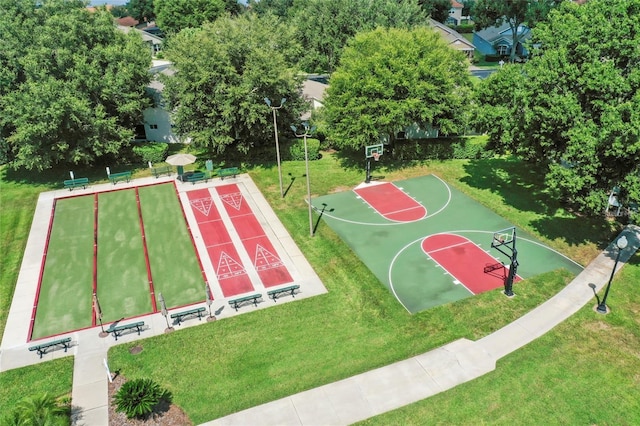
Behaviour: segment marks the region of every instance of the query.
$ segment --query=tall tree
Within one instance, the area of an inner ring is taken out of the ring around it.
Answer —
[[[112,15],[103,8],[91,14],[82,0],[0,0],[0,26],[3,30],[0,59],[0,148],[13,167],[42,170],[59,163],[89,164],[105,154],[115,154],[132,140],[134,126],[142,121],[142,112],[148,104],[145,94],[145,88],[149,81],[148,69],[151,61],[150,53],[140,37],[134,34],[126,35],[115,29]]]
[[[419,0],[418,4],[419,3],[423,10],[433,19],[444,24],[448,17],[451,9],[451,0]]]
[[[206,22],[213,22],[219,17],[225,14],[225,0],[154,0],[154,10],[158,26],[161,29],[170,36],[176,34],[181,30],[187,28],[197,28]]]
[[[221,18],[200,28],[182,31],[173,39],[166,54],[173,61],[176,71],[174,76],[167,79],[164,94],[173,112],[177,133],[191,137],[195,145],[216,152],[221,152],[232,145],[245,152],[263,141],[270,141],[273,130],[271,111],[263,99],[268,97],[278,104],[281,98],[287,98],[285,107],[278,111],[278,124],[284,127],[295,121],[306,108],[304,101],[300,98],[301,84],[299,73],[292,66],[300,51],[291,29],[272,15],[262,17],[253,14],[232,18]]]
[[[512,48],[510,54],[510,59],[512,63],[515,59],[517,46],[529,31],[521,26],[526,25],[528,29],[532,28],[539,22],[545,19],[548,12],[564,0],[477,0],[474,5],[472,11],[473,19],[475,23],[476,29],[483,29],[493,26],[498,27],[505,23],[508,23],[512,36]]]
[[[140,22],[149,22],[155,20],[154,4],[154,0],[129,0],[127,6],[130,16],[131,16]]]
[[[304,7],[296,7],[292,21],[297,31],[297,36],[303,46],[303,53],[300,59],[300,67],[307,72],[332,72],[336,68],[343,50],[348,40],[360,31],[372,30],[380,26],[406,28],[425,23],[426,15],[414,1],[407,0],[310,0],[304,3]]]
[[[557,196],[574,203],[575,207],[587,213],[600,214],[606,206],[608,193],[614,185],[622,186],[627,198],[635,202],[640,202],[640,82],[640,52],[637,47],[640,43],[640,32],[628,30],[640,27],[640,0],[592,0],[580,6],[568,2],[548,16],[548,23],[541,23],[536,29],[533,40],[541,46],[526,66],[507,66],[493,78],[486,80],[481,94],[478,98],[480,109],[486,111],[481,129],[490,131],[493,143],[532,161],[548,164],[547,183]],[[492,130],[491,115],[502,131]],[[497,119],[500,115],[511,117],[510,123]],[[502,77],[505,72],[511,77]]]
[[[421,27],[411,30],[379,28],[373,31],[360,33],[351,41],[343,53],[340,66],[332,76],[325,103],[325,111],[329,126],[329,136],[337,145],[357,148],[379,142],[381,136],[386,135],[393,141],[397,132],[414,123],[436,127],[447,135],[462,130],[464,113],[470,92],[470,78],[467,68],[468,64],[463,54],[448,47],[438,33],[428,28]]]

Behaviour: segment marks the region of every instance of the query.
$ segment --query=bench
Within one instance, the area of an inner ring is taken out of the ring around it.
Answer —
[[[170,166],[159,166],[161,167],[152,168],[152,172],[155,178],[157,178],[163,175],[171,175],[173,171],[172,167]]]
[[[78,178],[74,179],[64,180],[64,187],[69,189],[70,191],[74,188],[81,187],[84,189],[88,186],[89,180],[88,178]]]
[[[281,288],[268,291],[267,293],[269,298],[273,299],[274,303],[276,300],[281,294],[289,293],[292,297],[295,297],[295,292],[301,287],[298,285],[292,285],[290,286]]]
[[[33,346],[28,348],[30,352],[31,351],[37,351],[41,359],[45,353],[46,355],[48,348],[54,348],[58,346],[63,346],[65,353],[70,346],[71,338],[67,337],[68,338],[64,338]]]
[[[122,181],[130,182],[132,174],[132,172],[130,171],[124,171],[126,172],[112,173],[109,176],[109,180],[115,185],[117,182]]]
[[[185,182],[190,182],[195,185],[196,182],[203,180],[208,181],[209,178],[207,174],[203,172],[193,172],[193,173],[186,175],[185,176]]]
[[[113,333],[115,340],[117,340],[119,336],[123,335],[125,331],[130,330],[136,329],[139,336],[144,326],[144,321],[139,321],[139,322],[122,325],[117,326],[113,327],[109,327],[107,330],[108,332]]]
[[[230,306],[236,310],[237,312],[239,307],[243,304],[247,302],[253,303],[257,308],[258,299],[262,298],[262,294],[254,294],[252,295],[251,295],[235,299],[229,301]]]
[[[206,311],[204,307],[200,307],[198,308],[192,309],[185,311],[171,314],[170,317],[173,319],[177,319],[177,323],[179,326],[181,322],[185,317],[193,315],[197,315],[197,316],[199,320],[200,321],[202,317],[202,313]]]
[[[218,169],[217,174],[221,179],[223,181],[225,177],[229,177],[230,176],[235,178],[239,171],[237,167],[233,167],[229,168]]]

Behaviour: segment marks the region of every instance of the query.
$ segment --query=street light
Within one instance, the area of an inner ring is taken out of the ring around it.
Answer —
[[[307,137],[312,135],[315,129],[315,127],[310,128],[307,122],[304,122],[303,124],[305,131],[303,134],[298,134],[296,126],[291,125],[291,129],[293,130],[296,137],[303,137],[304,142],[306,173],[307,189],[308,207],[309,219],[310,235],[312,238],[314,234],[313,229],[312,209],[311,200],[310,182],[309,173],[309,162],[308,158]]]
[[[613,269],[606,288],[604,296],[602,300],[598,305],[596,311],[601,314],[608,314],[608,309],[606,305],[606,301],[608,296],[612,280],[616,271],[617,266],[622,250],[627,247],[628,243],[626,236],[621,236],[616,242],[616,246],[618,250],[617,253]]]
[[[276,110],[281,109],[285,102],[286,102],[286,98],[282,98],[279,106],[272,106],[272,102],[269,98],[265,97],[264,100],[267,105],[271,108],[273,114],[274,128],[275,140],[277,161],[280,191],[282,199],[284,196],[282,180],[281,164],[279,146],[277,125],[276,116]]]

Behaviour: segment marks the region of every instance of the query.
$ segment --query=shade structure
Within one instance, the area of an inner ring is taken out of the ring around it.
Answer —
[[[176,166],[182,166],[194,163],[196,161],[197,157],[191,154],[185,153],[178,153],[180,154],[175,154],[168,157],[165,160],[168,164]]]

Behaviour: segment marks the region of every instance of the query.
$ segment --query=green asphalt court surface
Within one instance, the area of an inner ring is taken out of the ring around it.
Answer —
[[[469,239],[507,266],[510,260],[491,246],[493,232],[514,226],[495,213],[450,186],[434,175],[393,182],[398,187],[426,208],[428,216],[415,222],[399,223],[387,220],[351,191],[346,191],[319,197],[312,200],[312,205],[318,213],[322,212],[322,218],[352,249],[367,266],[409,312],[416,313],[436,306],[473,296],[464,286],[454,283],[454,278],[439,267],[423,252],[421,244],[423,239],[431,235],[442,233],[456,234]],[[542,273],[564,268],[577,275],[582,269],[580,265],[543,244],[517,228],[518,274],[523,280]],[[518,283],[514,283],[514,291],[517,295]]]
[[[92,294],[96,291],[105,323],[160,311],[158,296],[161,292],[169,309],[199,302],[205,300],[205,280],[174,185],[167,183],[59,199],[56,200],[39,291],[35,318],[31,338],[35,339],[94,326],[97,322],[94,314]]]

